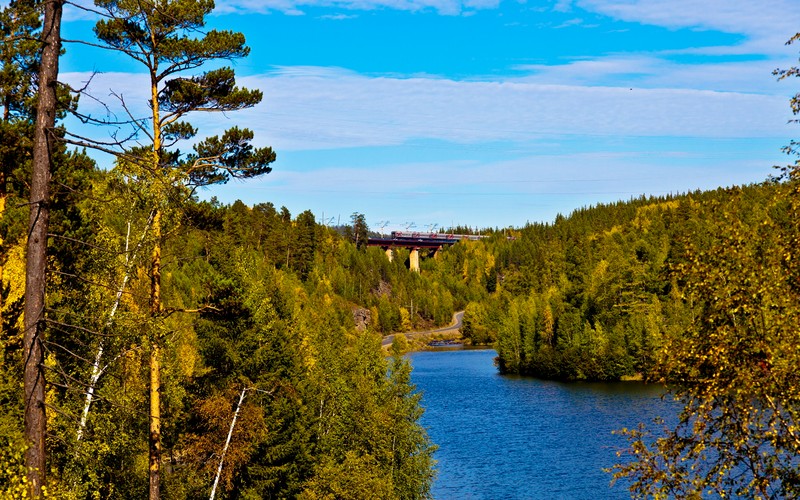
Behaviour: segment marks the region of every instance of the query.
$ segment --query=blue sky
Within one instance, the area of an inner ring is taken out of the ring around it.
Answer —
[[[278,156],[272,173],[258,180],[232,183],[200,193],[229,203],[238,198],[249,204],[269,201],[296,214],[310,208],[319,219],[348,220],[351,213],[362,212],[373,229],[388,220],[387,231],[413,225],[415,230],[459,224],[474,227],[520,226],[529,221],[550,221],[579,207],[647,194],[657,195],[765,180],[774,166],[791,160],[780,151],[800,130],[791,120],[788,98],[800,89],[799,80],[776,82],[771,70],[796,64],[800,45],[785,47],[784,42],[800,29],[800,11],[795,0],[571,0],[545,1],[462,0],[220,0],[208,26],[243,31],[253,51],[248,59],[234,62],[240,83],[263,90],[265,100],[254,109],[225,116],[199,116],[200,133],[213,134],[236,124],[254,129],[258,144],[274,146]],[[111,88],[141,106],[147,91],[139,69],[123,59],[71,45],[62,62],[62,79],[75,83],[85,81],[89,72],[99,71],[90,88],[104,100]],[[92,22],[72,6],[66,6],[65,38],[90,38]],[[84,99],[84,111],[101,111]]]

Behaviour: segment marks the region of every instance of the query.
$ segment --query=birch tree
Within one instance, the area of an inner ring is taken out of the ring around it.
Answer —
[[[797,498],[800,494],[800,388],[798,334],[800,327],[798,245],[800,238],[800,163],[783,168],[783,185],[777,186],[774,198],[746,210],[740,195],[713,207],[703,222],[710,244],[705,249],[695,241],[687,241],[683,261],[674,265],[675,277],[683,282],[685,305],[692,313],[686,333],[668,338],[657,359],[655,374],[668,383],[683,408],[674,428],[665,428],[662,437],[656,437],[647,429],[624,430],[632,442],[627,452],[633,460],[615,467],[615,478],[631,478],[630,492],[637,497],[672,498],[728,497],[755,498]],[[798,68],[774,72],[780,79],[800,75]],[[791,99],[792,112],[800,115],[800,93]],[[797,141],[785,149],[788,154],[797,155]],[[787,43],[800,40],[800,32]]]

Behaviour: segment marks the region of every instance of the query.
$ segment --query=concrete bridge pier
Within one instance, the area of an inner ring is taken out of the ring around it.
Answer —
[[[410,253],[409,258],[409,266],[410,270],[419,273],[420,271],[420,265],[419,248],[413,248]]]
[[[393,262],[394,255],[393,248],[389,247],[388,246],[385,250],[386,255],[390,263]]]

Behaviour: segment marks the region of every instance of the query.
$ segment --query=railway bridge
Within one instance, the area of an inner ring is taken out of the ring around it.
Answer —
[[[437,233],[425,233],[402,231],[393,231],[388,238],[368,238],[367,246],[377,246],[384,249],[389,260],[393,261],[395,248],[405,248],[410,251],[409,262],[409,268],[415,272],[419,272],[420,250],[426,249],[434,253],[440,250],[442,247],[451,245],[463,240],[477,240],[487,237],[480,235],[472,235]]]

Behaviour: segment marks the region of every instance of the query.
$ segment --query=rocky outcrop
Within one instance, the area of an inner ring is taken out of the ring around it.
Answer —
[[[353,316],[355,327],[358,331],[365,331],[370,323],[371,321],[371,310],[364,308],[353,308]]]

